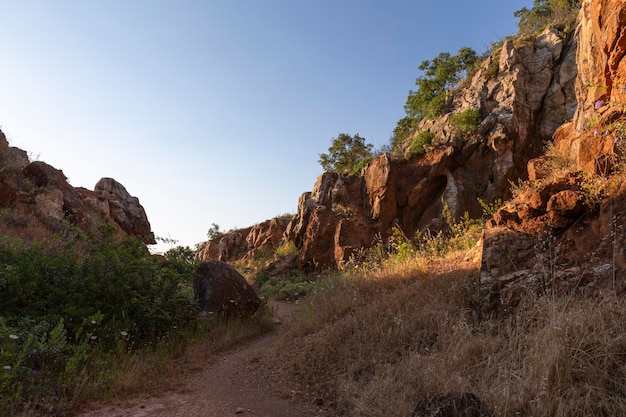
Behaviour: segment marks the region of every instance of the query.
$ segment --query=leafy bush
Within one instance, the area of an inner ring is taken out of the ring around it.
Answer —
[[[191,273],[195,266],[190,248],[175,248],[167,252],[164,259],[151,256],[142,242],[136,238],[121,238],[115,235],[113,226],[104,224],[80,240],[46,249],[44,244],[29,246],[18,240],[3,240],[0,244],[0,290],[3,295],[0,312],[0,390],[5,403],[0,402],[0,411],[16,415],[21,401],[45,399],[54,404],[70,399],[78,391],[86,390],[86,378],[94,384],[106,374],[97,370],[109,351],[118,349],[132,350],[156,345],[158,341],[195,330],[198,309],[191,290]]]
[[[410,137],[413,133],[418,121],[417,119],[407,116],[398,121],[394,130],[392,136],[390,140],[390,146],[392,151],[397,150],[404,141]]]
[[[577,13],[580,7],[580,0],[534,0],[533,7],[529,9],[525,7],[513,13],[515,17],[519,18],[518,25],[519,30],[518,35],[533,35],[543,30],[550,25],[557,27],[561,26],[565,29],[571,28],[576,18]]]
[[[373,160],[373,156],[369,156],[361,159],[356,163],[352,170],[351,174],[354,175],[361,175],[362,170],[364,169],[367,164]]]
[[[424,75],[416,79],[417,91],[410,90],[405,107],[406,114],[409,118],[419,120],[426,118],[434,118],[440,116],[444,110],[446,98],[451,90],[458,87],[459,83],[475,65],[478,60],[476,52],[470,48],[464,47],[459,50],[457,55],[452,56],[447,52],[442,52],[431,61],[426,60],[419,66],[419,70],[424,71]]]
[[[467,138],[471,136],[475,133],[480,122],[480,113],[478,109],[469,108],[459,113],[452,114],[448,122],[454,136],[461,139]]]
[[[429,131],[421,131],[412,141],[409,150],[410,155],[423,155],[426,151],[426,146],[430,145],[434,139],[434,135]]]
[[[208,229],[207,234],[208,239],[211,240],[217,239],[223,236],[223,233],[218,224],[214,223],[212,223],[211,227]]]
[[[365,144],[365,139],[361,137],[357,134],[353,136],[344,133],[340,133],[337,138],[333,138],[327,154],[323,153],[319,155],[319,163],[326,172],[349,173],[353,173],[356,169],[361,161],[372,157],[372,152],[373,144]]]
[[[289,240],[284,243],[274,251],[279,258],[293,257],[298,255],[298,251],[295,244],[292,240]]]

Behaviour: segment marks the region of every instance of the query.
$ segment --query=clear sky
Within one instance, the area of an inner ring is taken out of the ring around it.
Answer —
[[[419,64],[443,51],[455,53],[464,45],[483,53],[490,43],[516,32],[514,10],[532,6],[532,0],[439,0],[435,1],[343,0],[0,0],[3,34],[0,43],[0,123],[11,144],[29,152],[32,157],[63,170],[72,185],[92,189],[101,177],[113,177],[143,204],[156,235],[179,240],[178,244],[192,246],[204,240],[212,222],[224,229],[249,226],[283,213],[295,213],[300,194],[311,189],[322,170],[317,160],[339,133],[360,134],[377,148],[387,143],[398,119],[404,117],[403,104],[418,75]]]

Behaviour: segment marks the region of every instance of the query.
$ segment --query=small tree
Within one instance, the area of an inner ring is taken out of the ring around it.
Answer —
[[[480,121],[480,111],[472,108],[468,108],[461,112],[453,114],[450,117],[448,123],[452,130],[454,136],[460,139],[466,139],[475,134]]]
[[[529,9],[525,7],[514,12],[514,16],[519,19],[518,26],[520,35],[531,35],[539,32],[550,25],[556,26],[563,25],[572,25],[576,18],[577,12],[580,7],[580,0],[534,0],[533,7]]]
[[[419,120],[426,118],[435,118],[443,113],[446,98],[450,90],[457,88],[460,82],[474,66],[478,60],[476,52],[470,48],[464,47],[458,50],[458,54],[453,56],[447,52],[443,52],[430,61],[428,60],[422,62],[418,69],[425,73],[416,79],[417,90],[410,91],[405,106],[405,111],[408,117]]]
[[[212,223],[211,227],[208,229],[207,236],[210,241],[219,237],[223,234],[221,230],[219,225],[215,223]]]
[[[320,154],[318,162],[326,172],[349,173],[353,173],[360,160],[372,157],[372,152],[373,144],[365,144],[365,139],[361,137],[357,134],[353,136],[341,132],[337,138],[333,138],[327,154],[325,153]]]

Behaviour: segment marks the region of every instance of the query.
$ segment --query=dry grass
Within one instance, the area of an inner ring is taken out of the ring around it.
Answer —
[[[181,339],[162,343],[155,350],[141,353],[130,354],[122,353],[118,355],[117,367],[113,372],[105,398],[128,398],[139,394],[144,395],[155,395],[166,390],[170,390],[180,388],[190,373],[205,369],[207,365],[213,363],[221,352],[267,333],[273,329],[272,313],[269,307],[263,306],[249,321],[236,321],[211,325],[207,322],[207,329],[198,331],[195,339]]]
[[[336,277],[326,282],[300,321],[284,338],[277,350],[277,357],[287,373],[301,383],[301,390],[312,398],[321,398],[336,416],[408,416],[419,400],[430,394],[464,391],[476,393],[495,416],[607,416],[624,415],[626,408],[626,336],[625,328],[626,306],[615,295],[606,295],[601,298],[527,299],[513,315],[481,319],[478,312],[477,265],[464,262],[458,254],[450,257],[415,266],[370,276]]]

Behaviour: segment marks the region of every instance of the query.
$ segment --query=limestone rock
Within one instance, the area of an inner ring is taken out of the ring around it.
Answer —
[[[259,298],[252,287],[248,284],[244,277],[228,264],[218,261],[206,261],[201,264],[194,273],[193,280],[194,297],[199,303],[201,310],[217,318],[229,319],[234,318],[249,318],[256,312],[261,303]]]

